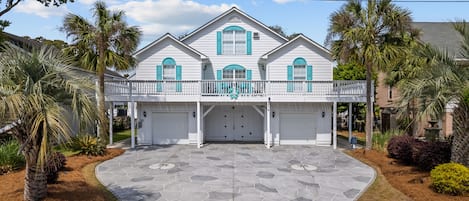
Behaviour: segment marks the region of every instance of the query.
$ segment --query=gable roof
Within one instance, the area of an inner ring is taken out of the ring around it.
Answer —
[[[460,50],[463,39],[461,35],[454,29],[452,22],[415,22],[411,24],[415,28],[420,29],[420,40],[423,42],[428,43],[441,50],[446,50],[450,56],[452,56],[457,59],[461,59]]]
[[[237,13],[247,18],[253,22],[266,29],[272,33],[285,41],[285,42],[289,40],[285,37],[274,31],[266,25],[254,18],[245,13],[236,7],[232,7],[232,8],[221,14],[205,24],[193,31],[186,36],[181,39],[181,41],[184,41],[189,38],[193,36],[205,28],[213,24],[224,17],[232,13]]]
[[[327,55],[331,56],[331,52],[328,49],[316,42],[302,34],[299,34],[299,35],[287,42],[282,44],[274,49],[261,56],[261,59],[268,59],[268,56],[292,44],[296,41],[301,39],[316,47],[320,50]],[[327,58],[331,60],[331,57]]]
[[[171,40],[187,49],[196,54],[200,56],[201,59],[207,59],[208,57],[202,53],[191,47],[183,43],[177,39],[171,34],[169,33],[167,33],[162,36],[146,46],[134,53],[134,56],[139,56],[137,55],[141,54],[162,41],[166,39],[167,39]]]

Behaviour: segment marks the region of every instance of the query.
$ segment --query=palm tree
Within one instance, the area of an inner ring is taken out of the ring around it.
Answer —
[[[47,183],[44,171],[44,164],[53,144],[67,140],[71,131],[66,120],[65,111],[66,105],[70,105],[76,118],[89,122],[93,120],[94,105],[93,100],[94,88],[90,79],[81,78],[72,71],[70,65],[72,59],[63,57],[62,53],[54,48],[44,47],[31,53],[12,45],[7,45],[2,50],[0,60],[0,119],[11,119],[14,127],[9,131],[21,144],[20,149],[26,160],[26,169],[24,195],[24,200],[39,200],[45,197],[47,192]]]
[[[128,26],[124,19],[125,15],[123,11],[118,11],[112,12],[107,10],[104,2],[97,1],[94,6],[94,17],[96,18],[94,24],[88,21],[84,18],[70,13],[64,18],[62,30],[65,31],[68,37],[72,37],[72,44],[67,50],[75,55],[78,59],[81,66],[86,69],[96,72],[99,87],[98,96],[98,107],[99,111],[100,127],[99,131],[101,135],[106,136],[107,132],[106,126],[107,119],[105,115],[104,84],[104,74],[106,69],[112,67],[118,70],[123,70],[128,69],[134,66],[136,62],[132,54],[136,49],[140,39],[141,33],[137,27],[133,26]]]
[[[414,37],[416,32],[412,29],[411,24],[412,20],[409,11],[401,8],[391,3],[391,0],[367,0],[367,7],[363,7],[360,0],[349,0],[341,9],[333,13],[330,17],[330,25],[325,43],[331,45],[331,50],[334,58],[341,64],[350,62],[354,62],[366,67],[366,84],[367,90],[366,101],[367,105],[366,118],[366,149],[371,149],[372,141],[372,112],[371,87],[372,69],[385,69],[393,65],[401,56],[405,47],[405,36],[409,36]]]
[[[469,72],[468,63],[463,61],[456,61],[447,54],[447,52],[442,52],[429,45],[426,45],[414,52],[415,58],[425,58],[425,60],[421,60],[420,65],[412,67],[416,73],[403,77],[399,82],[399,88],[401,92],[401,97],[399,103],[400,107],[404,107],[410,103],[416,103],[417,115],[420,119],[429,117],[433,119],[439,118],[444,112],[446,104],[456,104],[457,106],[453,113],[454,117],[454,125],[451,160],[465,165],[469,166],[469,137],[469,99],[467,99],[469,94]],[[469,30],[467,30],[465,22],[454,23],[455,28],[463,38],[461,50],[462,56],[469,59]]]

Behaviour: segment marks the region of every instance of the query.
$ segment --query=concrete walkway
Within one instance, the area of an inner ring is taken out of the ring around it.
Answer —
[[[374,179],[375,173],[373,169],[339,151],[329,147],[307,146],[277,146],[267,150],[262,144],[209,144],[199,150],[192,145],[152,146],[139,147],[135,150],[128,150],[122,155],[111,160],[101,163],[96,169],[97,178],[121,200],[156,200],[160,201],[225,200],[254,201],[261,200],[277,201],[338,200],[355,200]]]

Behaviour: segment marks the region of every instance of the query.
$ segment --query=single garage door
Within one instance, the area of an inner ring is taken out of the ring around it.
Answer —
[[[153,144],[186,144],[188,141],[188,113],[161,113],[153,113],[152,115],[153,125],[152,123]]]
[[[313,114],[297,114],[281,113],[280,116],[280,144],[314,144],[316,138],[315,133],[315,125],[314,118]]]

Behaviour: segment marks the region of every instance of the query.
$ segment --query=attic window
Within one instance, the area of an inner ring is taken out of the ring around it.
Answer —
[[[259,40],[260,39],[259,32],[255,32],[253,33],[253,37],[255,40]]]

